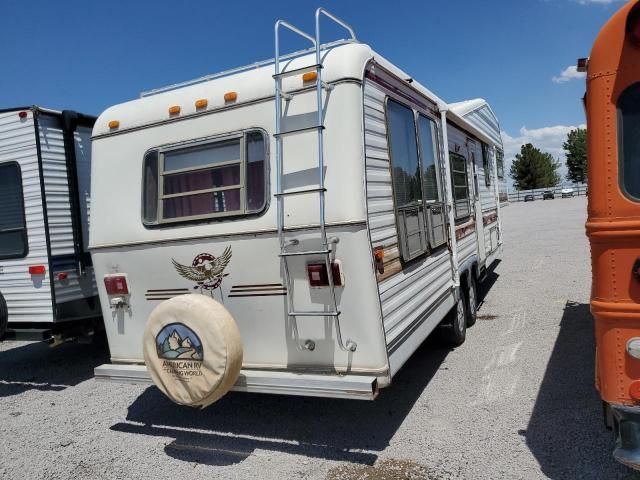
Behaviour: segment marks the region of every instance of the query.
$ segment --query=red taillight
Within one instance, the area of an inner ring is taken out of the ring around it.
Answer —
[[[68,277],[68,273],[66,272],[59,272],[57,275],[57,279],[61,281],[63,281],[67,279]]]
[[[46,269],[44,265],[32,265],[31,267],[30,265],[28,270],[30,275],[44,275],[46,271]]]
[[[129,293],[126,275],[106,275],[104,278],[104,282],[106,290],[108,295],[124,295]]]
[[[325,263],[319,263],[317,264],[307,264],[307,269],[310,286],[315,287],[320,287],[329,286],[329,280]],[[343,284],[341,270],[341,266],[338,262],[334,262],[332,265],[333,282],[335,286],[342,286]]]
[[[626,29],[628,37],[634,46],[640,47],[640,4],[637,4],[631,11],[628,16]]]
[[[19,114],[18,113],[20,119],[24,119],[27,118],[28,113],[26,112],[28,111],[20,111]]]

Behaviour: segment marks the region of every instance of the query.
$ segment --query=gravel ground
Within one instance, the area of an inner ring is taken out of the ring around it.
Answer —
[[[93,368],[109,358],[104,345],[65,345],[52,349],[42,344],[7,342],[0,344],[0,478],[48,479],[147,478],[285,479],[294,478],[327,479],[493,479],[578,478],[583,479],[640,478],[611,459],[612,435],[603,428],[600,403],[593,387],[593,336],[588,304],[590,277],[588,245],[584,234],[585,198],[514,204],[503,210],[505,243],[502,259],[485,283],[478,323],[470,330],[465,345],[451,352],[429,338],[375,402],[296,398],[232,393],[202,412],[173,405],[153,387],[99,383],[92,378]]]

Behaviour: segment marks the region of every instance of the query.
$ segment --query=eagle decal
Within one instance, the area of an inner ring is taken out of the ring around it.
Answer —
[[[197,284],[194,289],[206,290],[211,293],[220,287],[224,276],[229,275],[224,273],[225,269],[230,262],[232,255],[231,247],[229,245],[219,257],[206,253],[202,253],[196,256],[190,266],[181,264],[172,258],[172,264],[180,276]]]

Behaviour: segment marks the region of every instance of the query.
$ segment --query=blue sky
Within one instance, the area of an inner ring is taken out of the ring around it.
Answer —
[[[622,2],[614,0],[501,0],[347,1],[323,0],[218,2],[202,0],[107,1],[95,2],[84,0],[45,1],[3,0],[0,6],[0,57],[2,61],[0,80],[0,108],[32,104],[98,114],[108,106],[137,97],[141,91],[273,57],[273,22],[282,17],[307,30],[313,30],[313,12],[322,5],[353,25],[360,40],[367,43],[447,101],[484,97],[489,101],[501,121],[508,158],[512,156],[523,142],[530,141],[558,157],[562,140],[569,128],[585,123],[580,99],[584,91],[584,79],[560,74],[581,56],[587,56],[596,33]],[[328,28],[327,35],[342,33]]]

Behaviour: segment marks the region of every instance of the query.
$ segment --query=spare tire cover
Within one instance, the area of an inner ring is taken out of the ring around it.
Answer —
[[[204,407],[216,401],[229,391],[237,379],[242,365],[243,352],[240,334],[237,325],[232,316],[224,306],[212,298],[199,294],[189,294],[175,297],[161,303],[151,313],[146,324],[143,341],[144,359],[151,377],[157,387],[174,402],[184,405]]]

